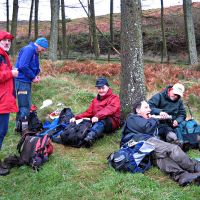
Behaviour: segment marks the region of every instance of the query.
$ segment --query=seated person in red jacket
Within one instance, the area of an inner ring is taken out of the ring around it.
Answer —
[[[120,100],[118,95],[112,93],[112,89],[109,86],[107,79],[103,77],[101,77],[96,80],[96,86],[98,94],[97,95],[92,101],[90,104],[89,108],[84,112],[75,116],[75,117],[70,120],[70,122],[74,122],[76,120],[84,118],[90,118],[93,124],[93,125],[90,132],[89,132],[87,136],[84,140],[86,147],[90,147],[96,139],[102,137],[105,132],[107,133],[112,132],[118,128],[120,127]]]

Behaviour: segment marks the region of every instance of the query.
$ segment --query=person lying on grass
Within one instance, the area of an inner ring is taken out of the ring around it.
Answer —
[[[155,149],[153,153],[153,157],[154,157],[157,165],[160,169],[171,176],[173,180],[178,181],[179,185],[184,186],[188,184],[193,183],[200,185],[200,162],[190,159],[186,153],[177,145],[162,141],[157,136],[159,135],[158,128],[158,120],[151,117],[151,110],[148,103],[144,100],[140,100],[134,104],[133,109],[134,114],[130,114],[125,123],[122,133],[122,141],[124,142],[131,139],[135,140],[136,142],[141,141],[147,141],[153,145],[154,145]]]
[[[90,118],[93,124],[91,130],[88,134],[84,140],[85,146],[88,147],[92,146],[95,140],[103,136],[105,134],[103,133],[108,133],[112,132],[120,127],[120,100],[118,95],[114,94],[113,94],[112,90],[109,86],[107,79],[105,77],[101,77],[96,80],[97,95],[91,102],[87,110],[84,112],[80,114],[75,115],[75,117],[70,120],[70,122],[74,122],[77,120],[85,118]]]

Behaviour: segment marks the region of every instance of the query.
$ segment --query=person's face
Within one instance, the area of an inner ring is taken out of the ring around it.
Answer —
[[[105,85],[101,87],[97,87],[98,94],[101,96],[102,96],[106,95],[107,91],[108,93],[109,87],[106,85]]]
[[[11,46],[11,40],[9,39],[4,39],[0,41],[0,47],[5,51],[9,51],[9,50]]]
[[[141,106],[141,108],[140,109],[136,109],[137,114],[141,116],[146,119],[150,118],[149,117],[149,113],[150,115],[151,110],[148,103],[146,101],[142,101]]]
[[[174,94],[173,90],[170,90],[169,94],[169,98],[173,101],[175,101],[179,99],[181,97],[179,95],[175,94]]]
[[[44,48],[39,45],[37,47],[37,51],[38,53],[42,53],[46,51],[46,48]]]

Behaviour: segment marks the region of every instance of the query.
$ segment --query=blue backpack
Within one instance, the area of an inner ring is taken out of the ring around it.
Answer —
[[[132,140],[130,140],[130,141],[121,147],[121,149],[109,155],[107,159],[108,159],[109,165],[118,171],[128,172],[135,173],[143,173],[148,170],[151,166],[151,152],[156,148],[149,143],[144,141],[138,142],[136,142]]]
[[[190,146],[198,146],[199,144],[199,140],[198,142],[197,136],[200,135],[200,124],[199,124],[193,119],[189,119],[191,120],[181,122],[177,128],[176,127],[176,132],[178,139],[182,142],[188,142],[192,145]]]

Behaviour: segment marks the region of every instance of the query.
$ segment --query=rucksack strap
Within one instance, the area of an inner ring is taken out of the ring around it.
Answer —
[[[45,148],[47,144],[47,143],[49,140],[49,136],[47,135],[43,136],[45,137],[40,138],[40,145],[38,149],[37,148],[36,152],[42,154],[40,155],[44,155]]]
[[[24,134],[19,141],[17,145],[17,149],[19,154],[21,154],[22,150],[22,147],[26,137],[28,134]]]
[[[83,120],[83,121],[77,125],[77,129],[81,131],[81,136],[84,136],[89,129],[90,128],[92,127],[92,122],[90,120],[84,119]],[[81,127],[83,128],[80,128]]]
[[[150,155],[146,155],[141,162],[140,161],[139,167],[142,173],[149,169],[152,165],[151,160],[151,156]]]
[[[61,134],[62,132],[68,125],[64,124],[61,124],[57,125],[44,131],[37,134],[37,136],[41,137],[45,135],[48,135],[50,138],[55,137]]]

